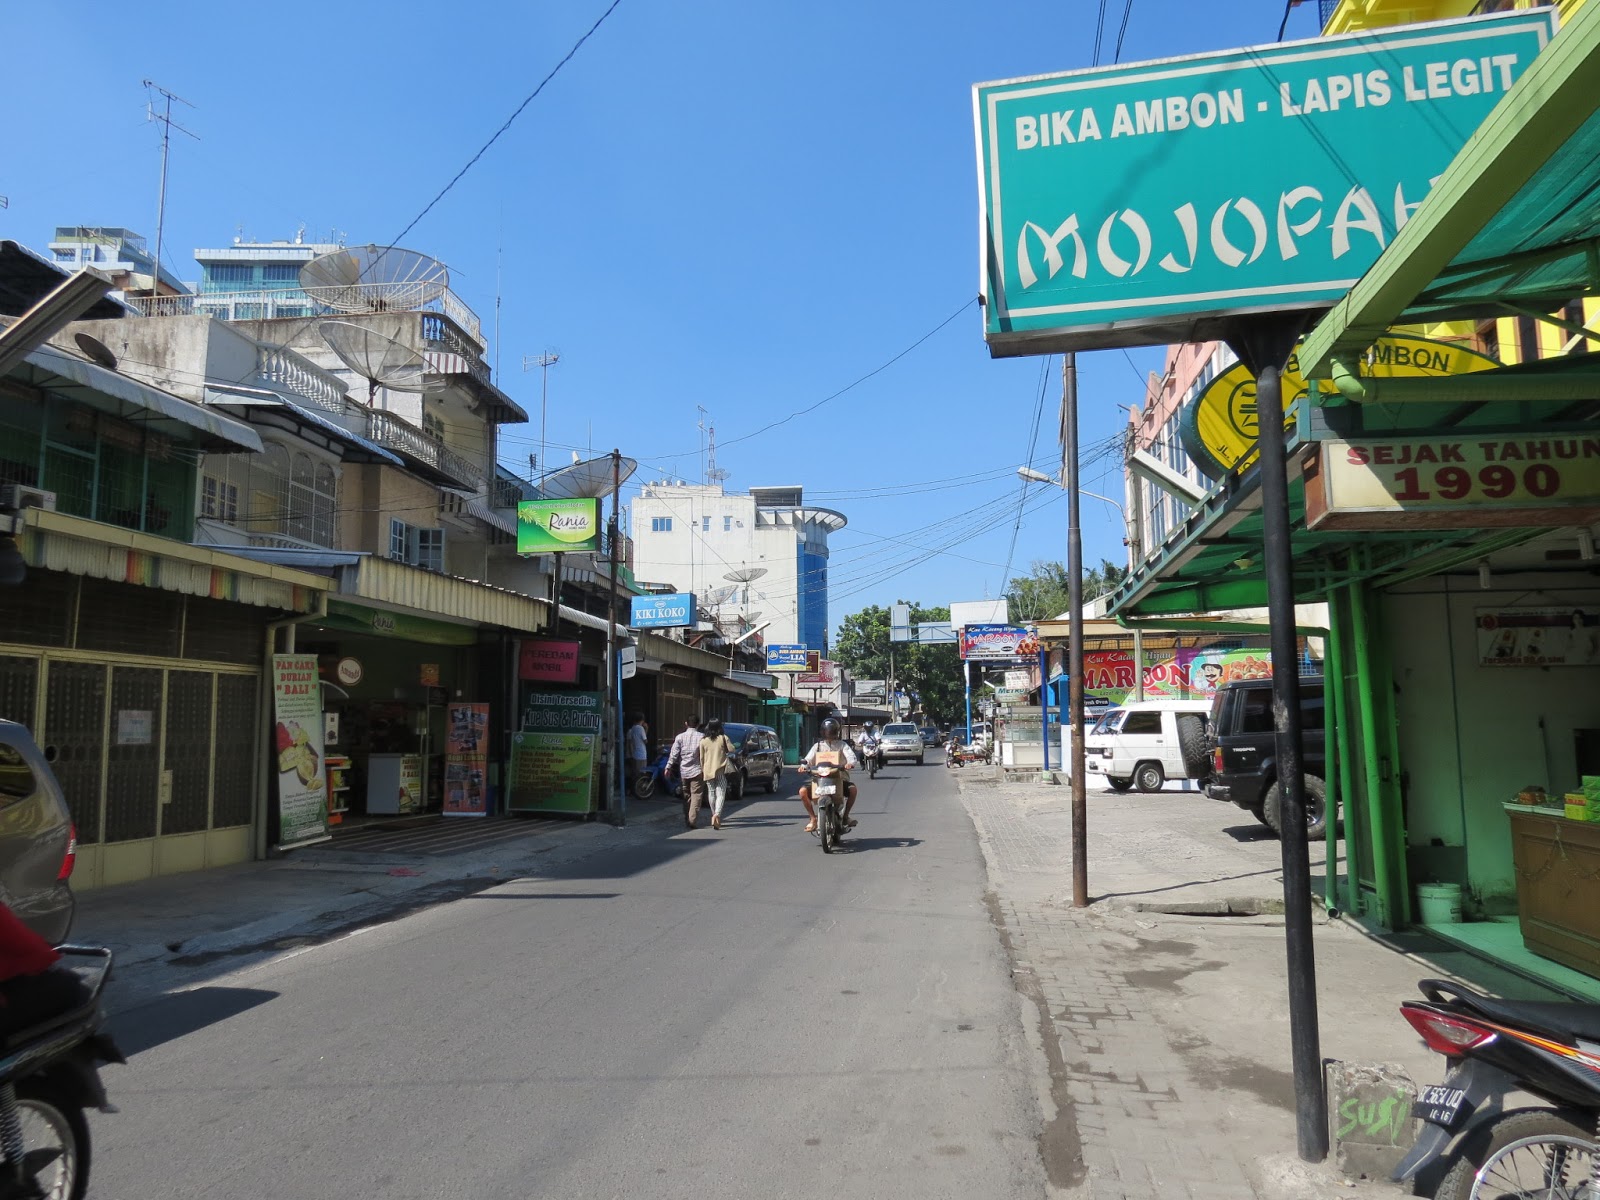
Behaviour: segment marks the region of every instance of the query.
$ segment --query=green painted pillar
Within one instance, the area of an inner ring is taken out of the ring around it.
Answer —
[[[1406,892],[1404,832],[1394,780],[1393,683],[1389,672],[1386,646],[1380,655],[1374,643],[1378,634],[1370,609],[1372,598],[1367,588],[1358,584],[1351,587],[1351,638],[1356,676],[1366,813],[1373,860],[1376,911],[1372,914],[1383,928],[1396,929],[1406,924],[1408,907]]]

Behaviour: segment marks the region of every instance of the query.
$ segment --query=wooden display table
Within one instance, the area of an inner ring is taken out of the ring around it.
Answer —
[[[1532,952],[1600,979],[1600,823],[1569,820],[1558,810],[1508,804],[1519,905],[1519,917],[1525,945]]]

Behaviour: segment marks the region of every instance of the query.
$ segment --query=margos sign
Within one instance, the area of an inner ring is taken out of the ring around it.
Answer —
[[[1452,158],[1554,33],[1549,10],[1502,14],[1178,59],[979,85],[973,90],[979,166],[986,337],[996,356],[1213,337],[1222,319],[1242,312],[1324,308],[1343,295],[1403,227]]]

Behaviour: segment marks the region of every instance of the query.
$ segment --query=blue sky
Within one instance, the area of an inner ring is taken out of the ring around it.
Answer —
[[[503,460],[521,468],[539,445],[539,373],[522,371],[523,356],[559,351],[548,380],[550,461],[617,446],[642,462],[636,480],[700,477],[703,406],[732,489],[792,482],[851,521],[833,540],[831,618],[900,598],[932,604],[994,595],[1033,559],[1065,557],[1063,494],[1035,484],[1019,523],[1019,462],[1055,467],[1059,359],[990,360],[980,333],[972,83],[1089,66],[1101,1],[915,4],[898,0],[625,0],[519,119],[401,243],[446,261],[454,288],[493,329],[500,250],[500,385],[535,415],[532,425],[505,429]],[[193,247],[341,231],[350,244],[393,241],[605,9],[610,0],[497,5],[335,1],[262,7],[150,3],[117,15],[95,3],[15,5],[4,21],[11,55],[9,92],[19,98],[0,163],[0,234],[42,250],[55,224],[126,225],[154,239],[160,134],[145,118],[147,76],[195,104],[174,114],[203,139],[174,138],[164,258],[183,279],[194,279]],[[1132,61],[1273,41],[1283,0],[1132,0],[1121,58]],[[1082,441],[1091,448],[1116,434],[1160,353],[1150,350],[1079,355]],[[1085,561],[1123,560],[1121,519],[1110,504],[1083,500]],[[1121,500],[1119,460],[1106,454],[1084,465],[1083,486]],[[1110,62],[1125,0],[1107,0],[1102,60]],[[1314,4],[1292,11],[1287,37],[1315,36]],[[769,428],[874,371],[878,373],[810,413]]]

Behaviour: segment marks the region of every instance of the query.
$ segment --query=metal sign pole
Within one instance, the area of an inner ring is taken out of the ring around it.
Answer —
[[[1080,511],[1076,354],[1070,351],[1063,356],[1062,442],[1062,479],[1067,483],[1068,501],[1069,662],[1068,699],[1071,728],[1071,760],[1070,765],[1073,905],[1080,908],[1090,905],[1087,877],[1087,818],[1083,626],[1082,622],[1083,574]]]
[[[1303,773],[1303,752],[1282,375],[1304,323],[1302,315],[1251,318],[1229,342],[1256,376],[1265,576],[1267,585],[1280,804],[1281,850],[1285,907],[1285,936],[1292,1064],[1297,1106],[1297,1138],[1300,1157],[1307,1162],[1323,1162],[1328,1152],[1328,1118],[1321,1060],[1311,909],[1311,893]]]

